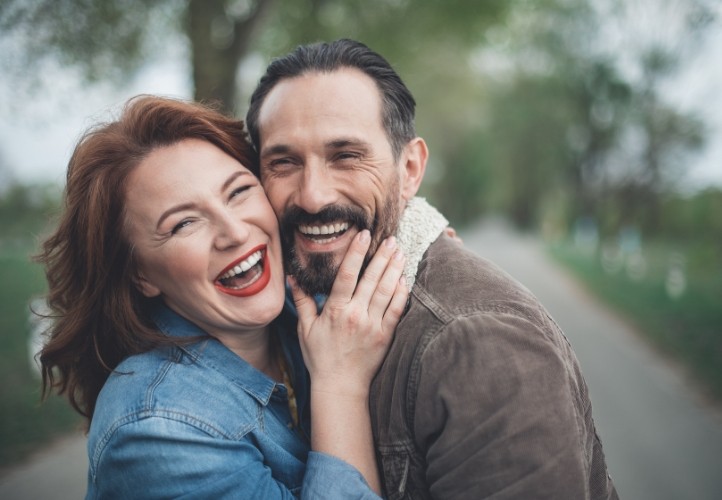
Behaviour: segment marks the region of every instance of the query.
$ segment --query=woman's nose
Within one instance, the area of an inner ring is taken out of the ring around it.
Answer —
[[[227,212],[220,215],[217,222],[217,226],[215,238],[215,247],[219,250],[224,250],[239,246],[246,242],[250,233],[249,228],[249,224],[243,220],[240,215]]]

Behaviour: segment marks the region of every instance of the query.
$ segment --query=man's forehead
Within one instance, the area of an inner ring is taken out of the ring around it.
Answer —
[[[346,68],[326,73],[314,72],[282,80],[270,91],[260,109],[258,121],[259,136],[262,155],[268,147],[291,144],[303,140],[312,140],[317,146],[345,140],[368,141],[376,133],[381,137],[383,130],[380,94],[374,81],[360,70]]]
[[[310,71],[298,76],[282,79],[269,91],[262,104],[259,111],[259,127],[261,128],[274,118],[279,118],[279,114],[294,112],[306,112],[312,114],[316,114],[335,110],[334,104],[343,104],[348,111],[357,113],[371,105],[374,109],[380,110],[381,96],[373,79],[358,69],[344,67],[330,72]]]

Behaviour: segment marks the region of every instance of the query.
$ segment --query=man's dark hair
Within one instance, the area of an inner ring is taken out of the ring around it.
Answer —
[[[416,136],[414,121],[416,103],[412,95],[399,76],[391,66],[383,57],[360,42],[347,39],[342,39],[337,41],[299,46],[290,53],[271,62],[251,97],[246,121],[251,139],[256,149],[260,151],[260,141],[258,125],[259,112],[265,98],[277,83],[284,79],[297,77],[310,72],[327,73],[344,68],[356,68],[372,78],[376,83],[382,97],[382,122],[394,156],[397,160],[405,145]]]

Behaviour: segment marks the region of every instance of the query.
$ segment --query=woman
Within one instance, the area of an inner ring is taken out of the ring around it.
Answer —
[[[285,288],[277,221],[257,177],[257,162],[241,123],[200,105],[153,97],[131,99],[119,120],[94,128],[81,139],[69,163],[64,208],[56,232],[45,242],[43,254],[55,324],[41,356],[45,394],[53,387],[68,395],[72,405],[89,420],[89,469],[88,498],[284,498],[298,495],[309,498],[375,497],[380,488],[374,458],[367,401],[369,384],[385,353],[408,296],[401,275],[404,260],[390,239],[377,253],[357,284],[357,279],[370,239],[367,231],[357,235],[320,316],[313,301],[293,286],[299,322],[284,307]]]

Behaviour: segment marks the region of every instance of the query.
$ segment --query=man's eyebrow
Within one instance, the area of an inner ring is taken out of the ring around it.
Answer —
[[[340,149],[348,146],[359,148],[366,150],[370,149],[370,145],[368,142],[361,139],[353,138],[339,138],[331,141],[326,144],[326,149]]]
[[[292,150],[290,146],[285,144],[275,144],[268,147],[263,148],[260,156],[263,158],[269,156],[280,154],[289,154]]]
[[[156,230],[158,229],[166,218],[176,212],[192,209],[196,206],[194,203],[184,203],[170,207],[161,214],[156,225]],[[219,191],[221,193],[225,192],[232,183],[241,176],[248,175],[252,175],[249,171],[239,170],[232,173],[224,182],[221,186]]]
[[[330,149],[332,150],[341,149],[345,147],[353,147],[360,148],[364,150],[369,150],[371,147],[370,143],[361,139],[350,137],[342,137],[328,141],[325,145],[325,149]],[[270,156],[291,154],[293,150],[292,146],[285,144],[274,144],[262,149],[260,157],[265,158]]]

